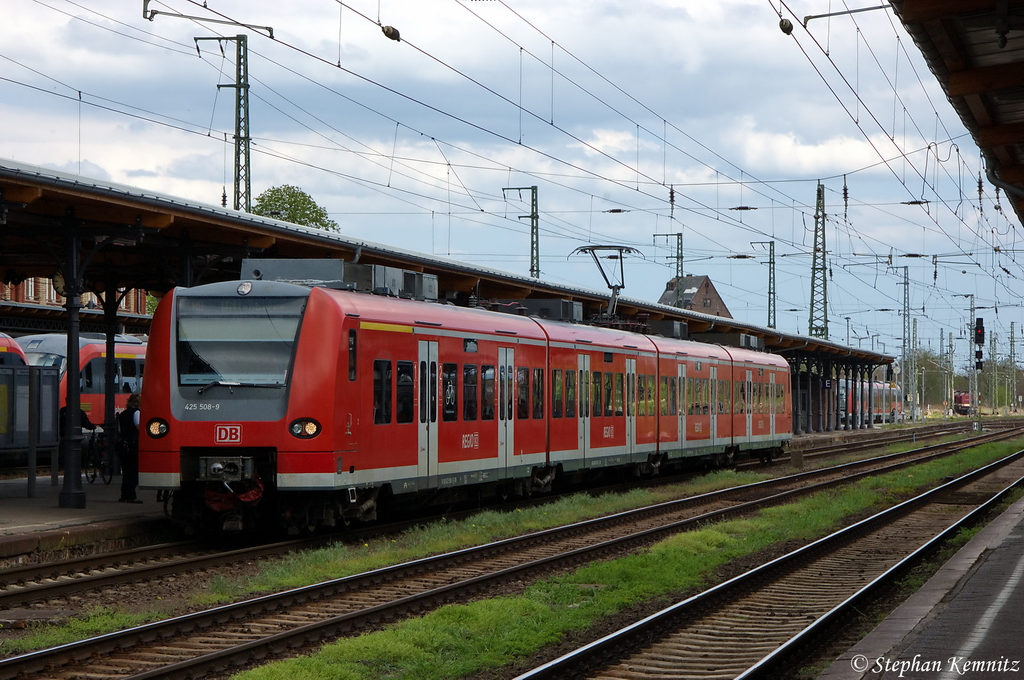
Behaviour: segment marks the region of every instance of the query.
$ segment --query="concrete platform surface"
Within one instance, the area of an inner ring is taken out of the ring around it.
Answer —
[[[59,477],[57,485],[52,485],[50,477],[37,477],[34,497],[28,497],[28,483],[26,479],[0,480],[0,558],[8,558],[70,547],[98,541],[124,538],[156,530],[169,523],[164,517],[163,503],[157,502],[155,492],[137,492],[142,504],[119,503],[121,478],[117,474],[108,486],[100,478],[90,485],[83,478],[84,508],[60,508],[60,495],[63,488],[63,477]]]
[[[955,678],[986,679],[1024,677],[1024,521],[1024,502],[1022,498],[976,535],[919,590],[854,647],[839,657],[819,678],[827,680],[876,680],[907,679],[951,680]]]

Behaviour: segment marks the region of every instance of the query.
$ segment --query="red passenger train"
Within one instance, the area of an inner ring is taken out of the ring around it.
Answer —
[[[171,498],[173,516],[195,529],[241,530],[280,522],[293,531],[375,517],[378,507],[406,500],[448,501],[459,497],[534,493],[605,470],[644,475],[695,460],[723,464],[739,454],[770,458],[791,439],[790,369],[784,359],[766,353],[476,309],[267,281],[240,281],[173,290],[159,305],[151,329],[140,441],[140,486]]]

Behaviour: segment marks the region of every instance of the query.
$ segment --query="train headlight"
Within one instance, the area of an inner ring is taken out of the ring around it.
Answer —
[[[156,439],[163,437],[169,432],[169,427],[167,422],[160,418],[153,418],[147,422],[146,430],[150,437]]]
[[[305,439],[312,438],[318,435],[321,430],[320,424],[315,420],[307,418],[294,420],[289,426],[290,433],[294,436]]]

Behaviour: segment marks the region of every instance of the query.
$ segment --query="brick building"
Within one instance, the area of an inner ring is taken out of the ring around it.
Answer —
[[[27,278],[19,284],[0,284],[0,307],[5,302],[33,304],[58,307],[63,307],[65,303],[65,298],[57,294],[50,279],[41,277]],[[147,314],[146,292],[142,290],[131,290],[124,298],[119,307],[120,311],[132,314]],[[93,293],[86,293],[82,295],[81,303],[84,308],[91,309],[101,309],[101,302]]]
[[[665,291],[661,296],[658,303],[729,319],[733,318],[725,303],[715,288],[709,277],[705,276],[686,276],[681,279],[673,278],[667,282]]]

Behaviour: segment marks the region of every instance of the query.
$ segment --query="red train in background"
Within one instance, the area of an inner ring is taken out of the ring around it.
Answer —
[[[739,455],[772,457],[792,438],[790,375],[786,360],[767,353],[483,310],[267,281],[235,281],[170,291],[155,313],[149,342],[140,439],[140,487],[157,490],[171,502],[171,515],[195,530],[240,530],[282,524],[291,532],[375,517],[378,509],[406,501],[427,502],[547,491],[555,484],[576,482],[603,471],[643,475],[686,463],[724,464]]]
[[[103,334],[86,333],[80,336],[79,347],[81,407],[95,424],[102,425],[104,420],[105,396],[104,382],[106,355],[106,340]],[[117,335],[115,346],[115,371],[113,387],[115,391],[115,407],[118,411],[124,409],[128,396],[134,392],[141,392],[146,353],[146,344],[135,336]],[[67,336],[63,334],[40,334],[23,336],[16,339],[30,365],[59,367],[61,372],[59,403],[62,407],[66,403],[67,385],[66,367],[67,363]]]
[[[855,381],[856,389],[850,389],[851,380],[839,379],[839,422],[845,425],[852,414],[856,426],[860,425],[861,413],[870,412],[873,423],[894,423],[902,421],[904,412],[902,390],[899,386],[886,382],[876,381],[870,384],[866,381]],[[868,405],[870,399],[870,405],[865,409],[864,405]]]
[[[4,333],[0,333],[0,366],[23,366],[28,365],[24,352],[14,338]]]

